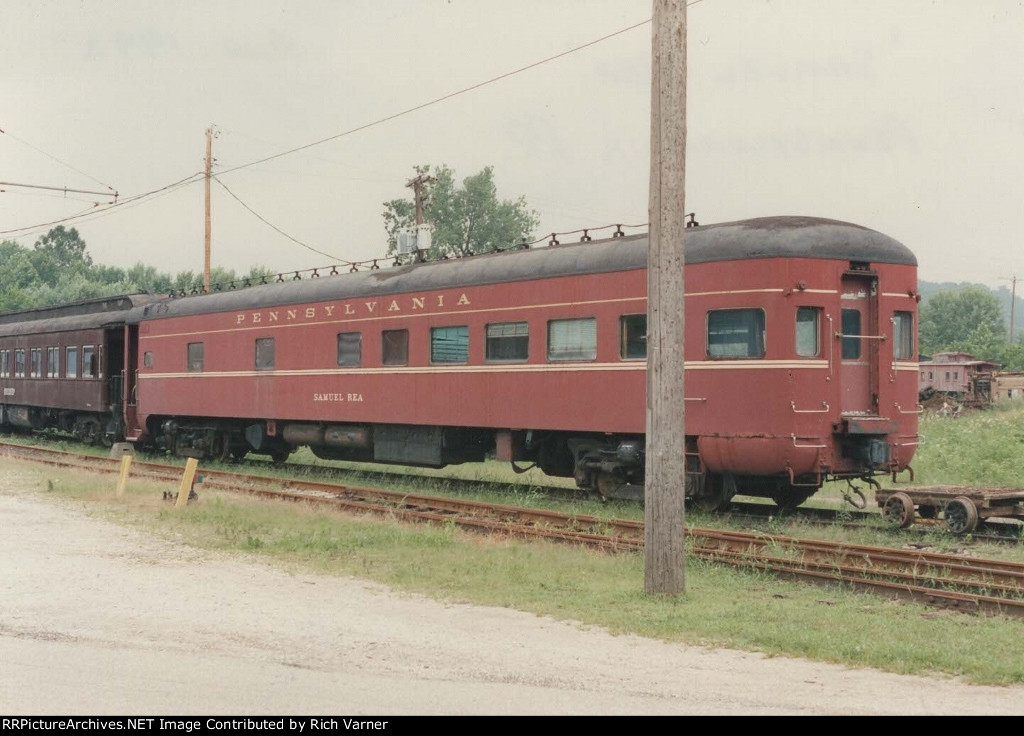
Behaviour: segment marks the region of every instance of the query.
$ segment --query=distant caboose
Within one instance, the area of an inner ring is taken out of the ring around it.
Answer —
[[[927,400],[938,394],[971,405],[982,405],[991,403],[993,398],[993,375],[999,364],[990,361],[976,360],[973,355],[963,352],[941,352],[933,355],[931,360],[921,362],[919,370],[919,395],[922,400]]]

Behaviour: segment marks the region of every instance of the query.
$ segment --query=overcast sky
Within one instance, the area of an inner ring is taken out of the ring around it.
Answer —
[[[534,236],[613,224],[642,225],[648,220],[651,2],[642,0],[5,0],[0,58],[0,181],[119,193],[120,206],[104,211],[105,197],[7,186],[0,196],[0,237],[30,246],[57,221],[89,211],[64,225],[77,227],[96,263],[128,267],[140,261],[172,273],[203,268],[204,194],[202,181],[131,201],[203,171],[206,128],[215,125],[215,174],[238,199],[304,247],[266,225],[215,182],[213,189],[212,262],[243,273],[256,264],[282,272],[383,256],[386,246],[381,214],[384,201],[412,194],[405,185],[417,164],[448,164],[460,180],[491,164],[501,198],[524,197],[542,221]],[[802,214],[852,221],[889,234],[917,252],[922,280],[984,283],[999,288],[1024,271],[1024,3],[1013,0],[704,0],[688,7],[688,112],[686,208],[703,224],[760,216]],[[606,40],[407,114],[395,115],[608,36]],[[257,165],[247,164],[330,137],[326,142]]]

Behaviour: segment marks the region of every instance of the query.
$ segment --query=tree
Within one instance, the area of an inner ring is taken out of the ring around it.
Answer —
[[[103,284],[113,284],[125,282],[129,280],[126,271],[118,267],[95,264],[90,267],[88,275],[90,280]]]
[[[920,311],[920,351],[926,354],[941,351],[960,351],[969,352],[981,359],[988,359],[1004,350],[1006,329],[1001,306],[997,297],[986,286],[970,285],[961,289],[942,291],[932,296],[922,304]]]
[[[203,276],[187,270],[172,277],[140,262],[128,269],[94,263],[76,229],[56,227],[40,237],[30,250],[10,240],[0,241],[0,312],[21,310],[94,298],[147,291],[154,294],[190,293],[202,290]],[[276,274],[264,267],[257,266],[240,276],[232,270],[216,267],[210,273],[215,286],[223,289],[238,288],[274,280]]]
[[[1019,340],[1014,343],[1004,343],[1003,349],[992,359],[1001,365],[1003,370],[1014,371],[1024,370],[1024,342]]]
[[[1,241],[0,246],[0,273],[4,274],[0,282],[0,311],[19,310],[33,306],[29,289],[38,282],[39,277],[30,257],[30,251],[13,241]]]
[[[432,245],[427,258],[436,259],[482,253],[510,247],[530,238],[539,221],[536,212],[528,208],[524,196],[514,200],[498,200],[493,168],[489,166],[463,180],[461,188],[456,185],[453,171],[446,165],[441,165],[432,174],[433,179],[425,185],[426,199],[423,210],[425,222],[433,226]],[[407,199],[396,199],[384,203],[383,217],[388,238],[388,255],[394,254],[397,247],[397,234],[401,229],[415,225],[415,203]],[[415,166],[416,174],[429,174],[431,166]]]
[[[38,239],[34,246],[31,258],[40,278],[49,285],[55,285],[62,275],[70,273],[84,273],[92,267],[92,259],[87,253],[86,244],[80,237],[75,227],[68,230],[61,226],[57,226]]]
[[[111,296],[137,291],[132,285],[122,281],[118,282],[106,283],[91,279],[88,274],[81,272],[69,272],[61,275],[56,284],[39,283],[31,292],[32,306],[44,306],[71,303],[100,297]]]
[[[171,288],[171,277],[167,274],[158,272],[155,267],[138,262],[126,271],[126,280],[133,284],[137,289],[156,294],[167,294]]]
[[[211,269],[210,276],[211,291],[229,290],[233,288],[243,288],[247,281],[249,285],[269,282],[275,280],[276,274],[270,269],[260,266],[251,267],[247,274],[239,275],[232,269],[216,266]],[[165,287],[156,291],[162,292],[183,292],[187,294],[203,292],[203,274],[189,270],[177,273],[172,279],[167,279]]]

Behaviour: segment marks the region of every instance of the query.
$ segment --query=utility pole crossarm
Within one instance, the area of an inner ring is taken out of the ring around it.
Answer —
[[[113,196],[115,203],[119,195],[118,192],[113,190],[104,192],[89,190],[74,189],[65,187],[59,187],[16,183],[10,182],[0,182],[0,186],[40,189],[44,190],[62,192],[66,194],[69,193],[90,194],[102,196]]]

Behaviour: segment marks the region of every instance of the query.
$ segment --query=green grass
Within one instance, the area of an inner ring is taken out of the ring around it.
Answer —
[[[84,504],[91,510],[201,548],[248,555],[289,568],[356,576],[445,600],[508,607],[628,633],[695,645],[722,646],[920,675],[939,674],[987,684],[1024,684],[1024,642],[1020,621],[948,612],[843,589],[782,582],[767,575],[687,560],[685,594],[674,598],[645,595],[643,554],[609,555],[563,545],[474,536],[450,526],[426,527],[351,517],[300,504],[256,502],[246,498],[203,490],[200,501],[181,511],[160,500],[164,485],[132,481],[126,499],[113,499],[114,477],[97,480],[32,466],[33,472],[39,487]],[[1024,487],[1024,404],[1016,403],[952,418],[925,413],[921,421],[922,443],[913,461],[916,483]],[[482,463],[451,467],[458,478],[504,482],[505,487],[471,493],[443,478],[450,473],[412,469],[387,481],[387,486],[415,493],[457,493],[462,497],[604,517],[643,519],[643,508],[636,504],[548,496],[539,486],[573,484],[537,473],[515,474],[503,463]],[[880,520],[863,530],[818,526],[781,516],[757,522],[757,531],[897,547],[910,539],[943,552],[969,551],[977,556],[1024,560],[1024,546],[998,547],[947,534],[941,527],[912,534],[887,528]],[[292,460],[310,466],[309,476],[358,485],[381,485],[380,466],[316,460],[310,453],[297,453]],[[843,508],[842,484],[828,484],[809,503]],[[736,527],[727,517],[691,512],[686,515],[688,526]],[[268,464],[263,470],[267,475],[292,476],[296,467],[274,468]],[[869,509],[877,511],[870,489],[865,489]],[[67,442],[65,450],[78,451],[80,446]]]
[[[788,655],[902,673],[959,676],[970,682],[990,684],[1024,684],[1024,638],[1019,620],[953,613],[835,587],[818,587],[776,580],[770,575],[688,560],[685,594],[673,598],[644,594],[644,557],[640,553],[611,555],[565,545],[523,542],[462,532],[450,525],[430,527],[353,517],[303,504],[255,501],[244,497],[201,490],[200,501],[180,511],[160,498],[167,485],[132,480],[126,498],[114,499],[115,476],[93,478],[21,464],[30,470],[40,492],[56,494],[97,513],[197,547],[250,556],[291,569],[354,576],[447,601],[506,607],[607,629],[693,645],[739,648],[775,656]],[[589,504],[611,516],[623,516],[627,508],[579,501],[580,509]],[[895,543],[900,536],[881,528],[869,531]],[[713,522],[716,517],[693,515],[691,523]],[[827,533],[843,536],[855,533],[837,529]],[[642,509],[634,505],[631,512],[642,519]]]
[[[958,417],[943,416],[929,412],[922,416],[920,430],[923,440],[912,463],[915,469],[915,482],[926,485],[950,484],[981,485],[1024,489],[1024,401],[1001,402],[982,411],[972,411]]]

